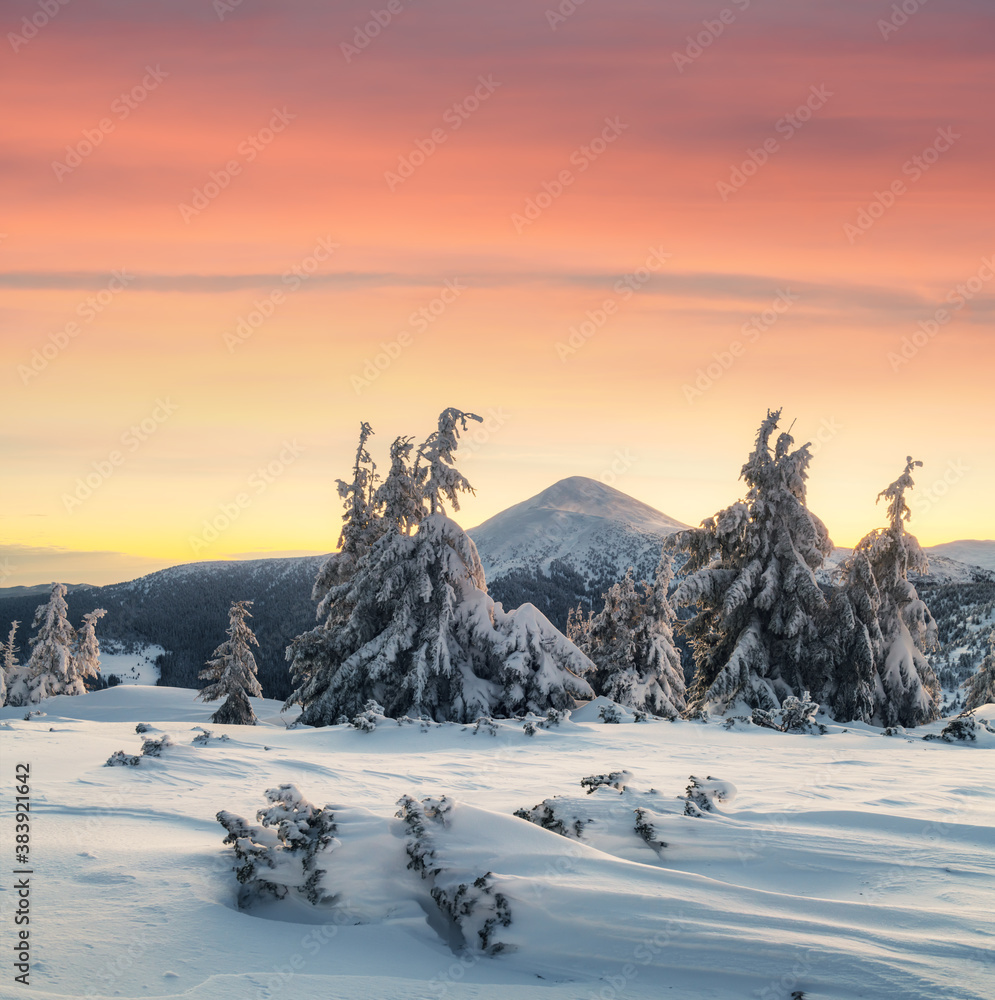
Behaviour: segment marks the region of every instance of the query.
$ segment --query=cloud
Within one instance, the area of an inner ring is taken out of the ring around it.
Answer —
[[[764,275],[740,273],[670,271],[654,274],[641,286],[639,294],[683,299],[698,298],[767,304],[779,289],[788,289],[799,296],[799,309],[859,310],[914,316],[933,307],[938,300],[915,293],[906,288],[848,283],[830,283],[799,280],[787,275]],[[219,294],[281,286],[282,273],[257,272],[237,274],[136,274],[128,290],[193,294]],[[593,271],[567,271],[527,272],[487,270],[460,274],[460,280],[475,288],[508,288],[540,285],[550,287],[578,287],[610,291],[623,272]],[[450,274],[382,272],[342,272],[312,275],[304,288],[345,291],[425,287],[434,288],[442,284]],[[23,290],[98,290],[106,286],[110,276],[102,272],[74,271],[25,271],[0,273],[0,287]],[[995,313],[995,299],[979,297],[972,302],[972,312],[989,316]]]

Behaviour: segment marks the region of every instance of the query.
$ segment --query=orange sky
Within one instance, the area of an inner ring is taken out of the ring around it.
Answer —
[[[0,584],[122,580],[151,567],[204,558],[329,550],[338,532],[334,478],[347,472],[359,420],[372,422],[379,461],[395,434],[427,435],[439,410],[452,404],[489,417],[463,464],[477,491],[460,516],[467,527],[571,474],[598,477],[690,524],[739,497],[737,477],[765,408],[781,406],[798,439],[818,441],[808,499],[842,545],[883,521],[874,496],[901,471],[907,453],[923,460],[911,527],[924,543],[995,535],[992,415],[993,215],[993,8],[977,1],[924,7],[896,30],[880,27],[889,5],[585,3],[551,26],[544,3],[479,5],[395,0],[389,25],[367,32],[370,4],[156,2],[67,5],[46,23],[35,3],[4,4],[1,260],[4,436]],[[216,540],[204,538],[203,523],[235,502],[238,515]],[[97,487],[80,501],[76,481],[89,475]],[[29,39],[23,17],[43,23]],[[920,329],[945,304],[943,321]]]

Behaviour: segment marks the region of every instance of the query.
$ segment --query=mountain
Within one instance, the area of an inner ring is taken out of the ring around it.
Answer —
[[[946,548],[942,545],[925,549],[929,564],[929,571],[926,575],[909,574],[915,582],[923,581],[933,584],[963,584],[980,583],[995,580],[995,572],[980,565],[957,560],[939,553]],[[838,567],[852,552],[852,548],[836,547],[826,560],[824,566],[817,572],[817,576],[823,583],[829,583],[835,580]],[[958,545],[963,543],[953,542],[948,545]]]
[[[652,578],[665,537],[687,525],[620,491],[595,480],[580,476],[563,479],[535,496],[501,512],[468,532],[478,548],[491,594],[507,607],[515,607],[527,601],[535,604],[563,629],[568,609],[580,603],[587,607],[597,604],[600,594],[632,567],[638,580]]]
[[[476,544],[488,578],[496,578],[524,566],[546,569],[555,561],[568,563],[579,572],[590,577],[612,573],[618,579],[631,564],[644,562],[648,551],[655,566],[662,538],[688,526],[617,490],[592,479],[577,476],[562,480],[533,497],[503,511],[468,532]]]
[[[107,657],[104,672],[107,676],[129,661],[126,652],[140,665],[153,647],[161,647],[155,660],[161,685],[199,688],[197,675],[214,649],[225,639],[231,601],[253,599],[251,625],[261,645],[254,651],[264,692],[267,697],[284,700],[291,690],[284,649],[295,636],[315,625],[315,606],[310,597],[315,577],[325,556],[302,557],[192,563],[169,568],[123,583],[100,587],[82,585],[70,587],[67,598],[70,621],[78,627],[83,614],[101,606],[109,611],[96,630]],[[8,588],[0,591],[0,635],[5,637],[12,619],[22,622],[18,637],[22,660],[28,656],[28,638],[35,609],[46,600],[49,586],[38,588]],[[156,672],[141,669],[143,680]]]
[[[995,540],[959,540],[930,547],[925,550],[932,564],[937,557],[984,568],[995,573]]]

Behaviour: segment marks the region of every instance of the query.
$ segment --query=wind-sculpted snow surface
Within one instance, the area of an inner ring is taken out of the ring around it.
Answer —
[[[371,1000],[616,1000],[788,998],[797,990],[813,1000],[980,1000],[993,994],[990,903],[995,886],[995,792],[991,784],[994,705],[973,712],[975,740],[956,738],[948,718],[887,739],[874,726],[828,724],[825,735],[781,732],[743,720],[602,723],[587,707],[555,720],[493,720],[477,725],[402,723],[378,717],[367,732],[351,725],[287,729],[276,702],[252,698],[257,727],[207,725],[212,710],[182,689],[120,687],[82,696],[47,699],[28,721],[22,709],[0,709],[3,760],[32,763],[32,847],[39,859],[32,895],[32,996],[257,1000],[304,995]],[[137,767],[103,767],[110,752],[170,733],[172,744]],[[582,819],[578,837],[514,815],[544,802],[567,830]],[[240,910],[239,893],[255,880],[278,888],[261,892]],[[241,884],[233,867],[249,860],[254,869]],[[712,805],[685,816],[690,798]],[[0,824],[12,830],[8,800]]]

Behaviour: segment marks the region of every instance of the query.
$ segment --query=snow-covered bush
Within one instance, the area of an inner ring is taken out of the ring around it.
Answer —
[[[939,739],[947,743],[960,742],[976,742],[979,735],[983,733],[995,735],[995,729],[984,719],[979,719],[973,711],[965,711],[950,721],[939,734],[929,734],[923,738],[929,740]]]
[[[557,806],[564,807],[554,799],[546,799],[529,809],[516,809],[513,815],[565,837],[579,840],[586,825],[591,822],[590,818],[585,819],[573,814],[561,814],[557,812]]]
[[[489,872],[470,883],[459,883],[454,886],[444,887],[436,884],[431,890],[431,896],[442,911],[460,928],[465,941],[479,940],[479,950],[491,957],[506,950],[507,946],[493,937],[498,927],[509,927],[512,921],[510,903],[502,893],[494,891],[493,874]]]
[[[203,746],[207,746],[214,738],[211,730],[204,730],[192,739],[192,745]],[[218,742],[229,742],[230,739],[227,734],[223,734],[215,740]]]
[[[599,707],[599,717],[601,721],[607,724],[621,724],[622,718],[618,708],[615,704],[609,704]]]
[[[410,796],[406,795],[397,801],[398,808],[397,817],[403,820],[407,835],[406,852],[409,859],[407,867],[420,875],[422,879],[427,879],[442,870],[435,866],[435,850],[427,823],[432,822],[445,826],[447,822],[446,818],[452,807],[452,801],[444,796],[439,799],[428,797],[419,802]]]
[[[810,698],[809,692],[805,691],[800,699],[793,695],[787,697],[782,704],[780,714],[780,728],[785,732],[815,733],[826,732],[825,728],[816,722],[816,716],[819,710],[819,705]]]
[[[420,802],[407,795],[399,799],[397,817],[403,820],[407,836],[406,851],[409,859],[408,866],[431,884],[430,894],[438,907],[458,928],[467,947],[478,950],[488,955],[495,955],[505,950],[507,946],[493,937],[497,929],[511,925],[512,917],[508,899],[494,888],[493,873],[487,872],[470,879],[451,869],[440,859],[435,842],[437,832],[447,826],[454,803],[448,798],[425,798]]]
[[[377,727],[379,723],[385,720],[385,712],[383,707],[373,699],[369,699],[366,703],[362,712],[352,719],[349,725],[363,732],[373,732]]]
[[[160,757],[163,750],[175,744],[169,734],[165,734],[158,739],[147,739],[143,741],[141,755],[147,757]]]
[[[118,766],[122,765],[135,766],[139,765],[143,757],[146,758],[159,757],[163,749],[174,745],[174,741],[168,734],[164,734],[160,739],[144,739],[140,755],[130,755],[121,750],[114,752],[106,762],[105,766]],[[136,731],[142,733],[148,731],[149,726],[142,729],[136,726]]]
[[[309,803],[293,784],[284,784],[264,792],[270,806],[258,810],[256,818],[260,825],[251,825],[241,817],[224,810],[218,812],[216,818],[228,833],[222,842],[232,845],[237,860],[234,869],[239,883],[238,906],[246,909],[264,897],[284,898],[293,893],[316,905],[334,902],[335,896],[324,890],[323,881],[326,870],[320,866],[323,855],[334,849],[336,828],[333,814],[329,806],[319,809]]]
[[[666,842],[660,839],[657,834],[655,827],[647,818],[648,814],[646,810],[638,806],[634,811],[635,819],[634,829],[635,833],[653,849],[659,851],[668,846]]]
[[[580,779],[580,785],[587,790],[587,794],[592,794],[598,787],[605,786],[613,787],[620,792],[625,790],[625,783],[632,778],[628,771],[621,770],[608,773],[588,776]]]
[[[150,731],[152,727],[146,723],[138,723],[135,728],[135,732],[140,735]]]
[[[557,727],[569,717],[569,711],[564,711],[554,708],[550,708],[543,723],[539,724],[544,728],[553,728]]]
[[[691,775],[684,797],[684,816],[699,817],[705,813],[715,811],[716,803],[730,801],[736,796],[736,789],[732,783],[708,776],[704,780]]]

